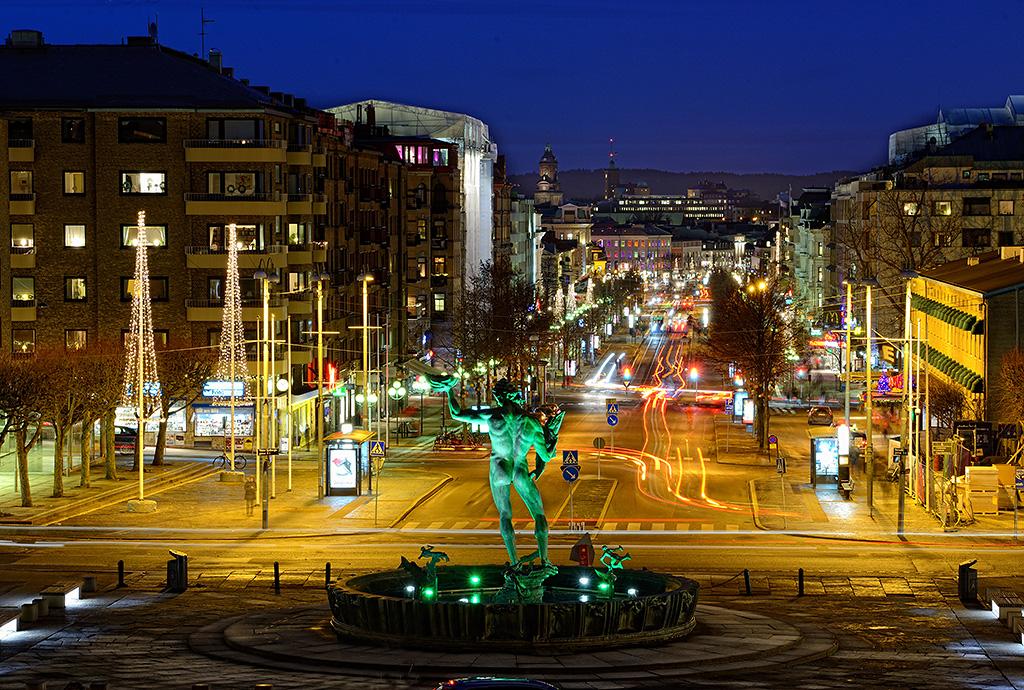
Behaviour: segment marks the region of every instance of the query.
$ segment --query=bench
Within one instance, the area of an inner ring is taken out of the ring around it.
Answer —
[[[840,482],[838,486],[838,490],[845,500],[849,500],[853,490],[854,484],[852,480]]]
[[[41,596],[48,601],[51,610],[62,610],[66,608],[66,603],[70,601],[74,602],[79,600],[81,591],[81,583],[76,581],[67,581],[51,585],[41,592]]]

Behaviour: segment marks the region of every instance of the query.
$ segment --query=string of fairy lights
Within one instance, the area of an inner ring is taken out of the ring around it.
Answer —
[[[130,327],[127,337],[123,392],[123,405],[137,406],[139,402],[135,387],[138,381],[142,381],[143,398],[155,408],[160,396],[160,389],[154,335],[148,261],[148,242],[145,221],[145,211],[139,211],[137,216],[136,257],[133,281]],[[139,410],[139,417],[145,417],[144,410]]]
[[[223,381],[244,381],[248,375],[245,342],[244,323],[242,317],[242,303],[238,267],[238,245],[236,224],[232,223],[227,226],[227,267],[223,298],[224,302],[220,340],[219,358],[216,370],[216,377]]]

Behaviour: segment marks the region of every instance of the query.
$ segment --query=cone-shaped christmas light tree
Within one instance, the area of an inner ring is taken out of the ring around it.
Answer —
[[[216,374],[218,379],[230,382],[230,409],[229,450],[230,471],[234,471],[234,458],[236,442],[235,416],[236,382],[245,381],[248,373],[245,346],[245,338],[238,268],[238,248],[236,224],[232,223],[227,226],[228,233],[227,242],[228,249],[219,358]]]

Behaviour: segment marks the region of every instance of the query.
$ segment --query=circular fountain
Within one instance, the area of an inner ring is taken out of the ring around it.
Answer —
[[[689,579],[642,570],[618,569],[613,578],[590,567],[559,567],[556,573],[544,573],[528,586],[518,588],[518,595],[510,594],[510,570],[501,566],[438,566],[435,578],[416,577],[414,572],[402,569],[359,576],[328,588],[332,628],[340,637],[367,643],[427,649],[470,649],[546,653],[573,650],[619,647],[670,641],[686,636],[694,627],[699,584]]]

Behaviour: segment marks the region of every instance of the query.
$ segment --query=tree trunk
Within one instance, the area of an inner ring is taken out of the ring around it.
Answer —
[[[91,483],[92,440],[92,436],[93,420],[85,420],[82,424],[81,446],[80,487],[89,487]]]
[[[769,412],[768,397],[755,399],[756,410],[755,423],[759,451],[766,449],[769,424]]]
[[[154,458],[151,464],[154,466],[159,466],[164,465],[164,453],[166,444],[167,430],[167,415],[164,414],[159,424],[158,434],[154,451]]]
[[[16,433],[17,458],[20,483],[20,488],[22,503],[22,507],[33,507],[29,477],[28,461],[27,430],[23,428],[19,428]]]
[[[105,479],[118,480],[115,449],[114,442],[114,413],[108,413],[103,417],[101,427],[101,432],[103,439],[103,446],[105,470]]]
[[[64,484],[63,480],[64,464],[64,446],[66,434],[66,430],[59,424],[54,424],[55,437],[54,441],[53,464],[53,488],[52,497],[56,498],[64,496]]]

